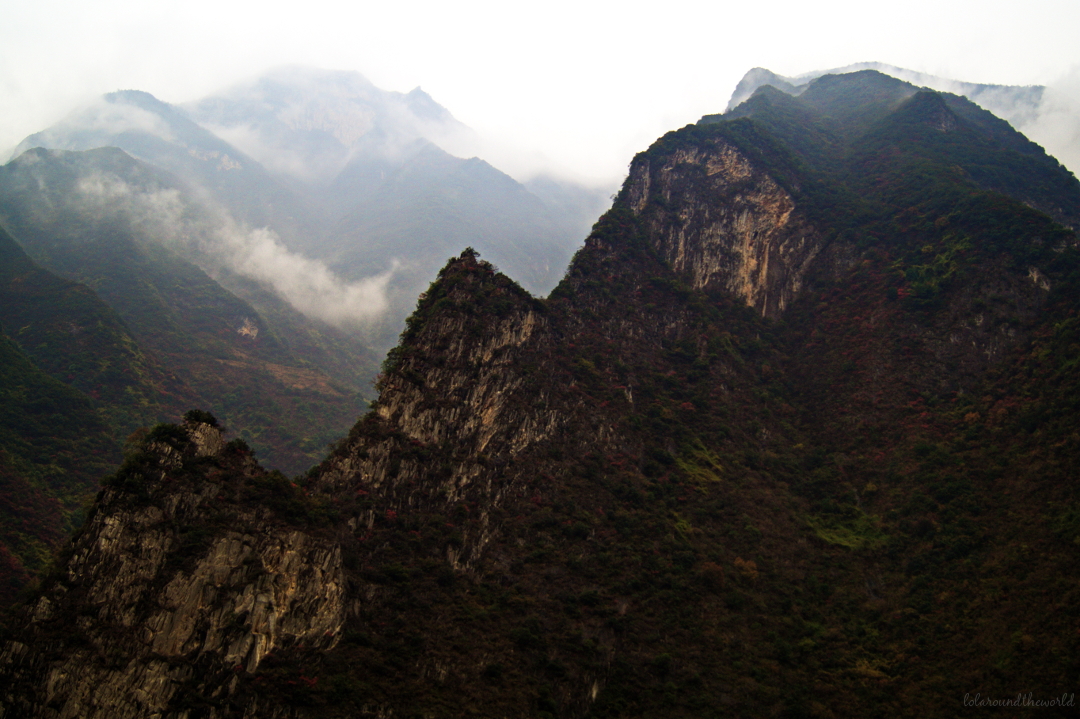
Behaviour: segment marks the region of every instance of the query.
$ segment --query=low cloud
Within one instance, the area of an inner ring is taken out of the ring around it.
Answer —
[[[320,261],[309,258],[287,248],[274,231],[264,228],[251,228],[235,220],[226,210],[205,201],[195,202],[175,188],[136,188],[113,174],[94,173],[81,179],[77,186],[76,209],[99,221],[120,217],[130,224],[141,236],[171,248],[188,259],[193,259],[211,274],[218,270],[225,270],[256,281],[269,288],[303,314],[343,328],[356,328],[370,325],[380,320],[389,307],[388,286],[397,269],[396,263],[382,273],[355,281],[345,281]]]
[[[82,150],[113,145],[115,136],[127,132],[150,134],[170,142],[175,140],[173,132],[163,118],[159,115],[119,99],[111,99],[107,96],[98,99],[71,114],[55,126],[25,139],[13,151],[11,157],[16,157],[32,147],[47,147],[53,149]]]
[[[388,308],[387,288],[397,265],[379,275],[352,282],[345,282],[331,271],[321,262],[304,257],[286,249],[273,231],[263,228],[232,236],[225,245],[226,253],[231,256],[230,269],[268,285],[297,309],[307,315],[340,326],[363,324],[379,318]]]
[[[1075,174],[1080,175],[1080,65],[1046,87],[1036,117],[1024,126],[1018,128],[1031,139],[1042,146]]]

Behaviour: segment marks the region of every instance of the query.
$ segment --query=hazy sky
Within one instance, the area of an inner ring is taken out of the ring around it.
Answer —
[[[1005,84],[1070,84],[1080,72],[1080,0],[982,1],[918,0],[902,3],[831,0],[812,2],[570,2],[520,3],[494,2],[306,2],[198,0],[156,2],[120,0],[0,0],[0,152],[59,119],[75,106],[105,92],[136,87],[174,104],[191,100],[276,65],[300,63],[331,69],[358,70],[383,89],[406,91],[420,85],[462,121],[503,146],[485,158],[519,177],[540,166],[591,181],[620,180],[631,157],[662,133],[696,120],[702,114],[722,111],[737,81],[748,68],[761,65],[786,76],[863,61],[877,61],[974,82]]]

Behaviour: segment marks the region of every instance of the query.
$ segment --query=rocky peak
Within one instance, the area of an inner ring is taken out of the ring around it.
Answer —
[[[521,452],[551,436],[561,422],[557,413],[529,396],[535,385],[521,368],[536,363],[551,333],[544,306],[469,249],[447,264],[418,303],[403,332],[399,346],[389,354],[378,382],[380,397],[374,408],[322,466],[315,486],[324,493],[350,492],[378,496],[382,507],[396,513],[443,510],[466,500],[482,507],[480,525],[465,532],[459,545],[448,548],[452,566],[468,567],[480,554],[489,536],[489,513],[501,504],[510,485],[506,470]],[[354,517],[352,526],[374,527],[377,515],[370,510]],[[427,457],[442,456],[437,472]]]
[[[290,509],[304,500],[284,478],[262,472],[242,442],[224,443],[216,422],[208,413],[192,411],[181,425],[158,425],[130,455],[121,470],[108,481],[82,531],[68,550],[61,573],[47,582],[43,593],[29,608],[21,640],[7,643],[0,654],[0,670],[13,682],[44,672],[51,678],[42,692],[3,697],[4,716],[77,717],[155,716],[188,700],[188,694],[221,695],[237,685],[234,669],[254,672],[273,648],[301,643],[327,648],[338,641],[344,608],[340,550],[325,540],[291,527]],[[64,651],[58,663],[30,648],[48,646]]]

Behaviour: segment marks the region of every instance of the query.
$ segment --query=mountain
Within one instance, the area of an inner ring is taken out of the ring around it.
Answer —
[[[357,198],[332,230],[333,244],[318,251],[344,277],[357,278],[390,268],[392,260],[398,262],[395,274],[412,280],[400,283],[397,295],[411,307],[418,293],[439,269],[443,257],[466,244],[475,244],[500,265],[514,268],[525,286],[540,295],[550,290],[568,265],[574,245],[559,238],[570,234],[572,228],[552,215],[546,204],[522,185],[480,159],[461,160],[428,143],[418,143],[394,166],[353,160],[336,180],[334,187]],[[380,177],[368,193],[352,193],[349,188],[366,183],[376,174]]]
[[[304,315],[342,327],[342,297],[311,297],[313,287],[357,285],[356,292],[377,295],[389,304],[364,315],[361,328],[367,343],[379,355],[392,345],[416,295],[423,290],[445,253],[460,248],[462,236],[538,293],[547,293],[559,281],[578,242],[606,206],[608,192],[549,177],[536,178],[541,196],[479,159],[456,157],[451,152],[468,152],[479,143],[476,135],[419,88],[405,94],[380,90],[359,74],[287,66],[179,108],[137,90],[116,91],[18,145],[16,157],[33,148],[85,151],[113,146],[177,178],[201,214],[209,217],[199,242],[173,248],[213,276],[236,279],[228,288],[249,302],[259,302],[273,295]],[[236,251],[234,237],[259,233],[273,243],[276,272]]]
[[[290,239],[305,237],[319,228],[317,209],[309,207],[301,195],[272,175],[259,163],[196,123],[182,110],[142,91],[126,90],[108,94],[86,107],[74,112],[56,125],[26,138],[14,151],[13,160],[32,148],[80,151],[116,146],[134,157],[171,173],[225,207],[239,220],[255,227],[267,226]]]
[[[770,86],[724,116],[706,116],[702,122],[751,114],[768,105],[770,114],[775,114],[774,131],[782,132],[793,147],[804,153],[804,158],[825,167],[842,156],[847,145],[867,156],[890,140],[889,131],[906,132],[904,127],[876,129],[872,126],[899,109],[905,100],[918,97],[905,111],[913,117],[900,116],[893,122],[940,123],[943,133],[941,137],[919,138],[913,149],[919,161],[940,163],[949,157],[972,180],[985,189],[998,190],[1047,213],[1073,229],[1080,227],[1080,216],[1072,199],[1078,182],[1071,172],[1007,124],[960,96],[919,93],[917,87],[870,70],[840,75],[827,75],[810,84],[799,96],[803,103],[789,102],[786,94]],[[830,136],[828,124],[839,127],[843,134]],[[966,141],[956,141],[956,135],[966,135]],[[821,151],[831,147],[833,157]]]
[[[82,152],[29,150],[0,169],[0,222],[35,263],[69,281],[85,284],[114,311],[137,346],[131,352],[149,357],[159,376],[145,397],[114,397],[118,405],[134,408],[145,402],[141,425],[165,418],[153,409],[198,404],[214,410],[255,447],[265,461],[287,472],[301,472],[320,458],[328,442],[346,429],[365,404],[359,392],[376,363],[359,338],[298,314],[259,286],[248,287],[251,295],[261,294],[265,315],[184,257],[222,251],[213,244],[219,221],[186,185],[169,172],[141,163],[115,147]],[[249,263],[272,252],[278,245],[241,233],[225,247]],[[94,378],[68,360],[66,381],[85,388]],[[116,427],[124,437],[135,427],[124,425]],[[143,377],[146,371],[137,368],[130,376]]]
[[[143,352],[119,316],[87,286],[60,278],[35,264],[6,232],[0,228],[0,333],[3,344],[4,417],[0,424],[0,505],[4,530],[0,534],[0,601],[11,603],[19,590],[42,571],[73,529],[79,525],[87,502],[97,493],[100,479],[120,462],[123,440],[137,430],[183,411],[197,396]]]
[[[406,94],[381,90],[358,73],[291,66],[274,69],[258,77],[184,106],[191,118],[210,131],[247,153],[272,171],[305,184],[326,184],[336,179],[350,159],[358,155],[378,155],[390,160],[399,150],[421,139],[453,150],[478,143],[474,133],[418,87]]]
[[[1017,86],[970,83],[874,62],[867,62],[825,71],[818,71],[794,77],[783,77],[762,68],[754,68],[745,75],[732,95],[727,110],[731,110],[750,97],[757,88],[763,85],[770,85],[789,94],[797,95],[806,89],[812,80],[828,75],[846,74],[867,70],[874,70],[916,86],[963,96],[1007,122],[1014,128],[1042,146],[1062,164],[1074,172],[1080,171],[1080,156],[1076,151],[1076,141],[1080,120],[1071,99],[1072,93],[1064,87],[1061,80],[1048,86],[1033,85]]]
[[[1045,90],[1044,86],[1010,86],[964,82],[876,62],[865,62],[823,71],[817,71],[794,77],[780,76],[764,68],[753,68],[738,83],[726,109],[730,111],[753,95],[758,88],[764,85],[770,85],[789,94],[797,95],[808,88],[812,81],[827,75],[839,75],[870,70],[893,77],[912,85],[963,96],[1008,122],[1021,131],[1035,122],[1039,113]]]
[[[131,433],[200,405],[211,410],[253,446],[263,462],[290,473],[304,472],[355,419],[377,371],[376,355],[398,335],[404,316],[444,256],[471,241],[517,272],[530,289],[547,292],[563,272],[572,247],[601,209],[602,195],[545,177],[534,181],[545,201],[483,161],[455,158],[432,143],[475,142],[469,131],[419,88],[405,95],[380,91],[356,73],[331,73],[291,67],[181,109],[134,89],[110,94],[20,144],[14,159],[0,171],[0,323],[38,369],[85,394],[109,430],[112,458]],[[95,485],[63,471],[53,480],[67,504],[37,528],[55,545]],[[27,566],[40,570],[48,549],[40,549]],[[31,576],[16,566],[13,588]],[[240,144],[242,151],[206,128]]]
[[[52,377],[99,401],[97,410],[119,441],[139,427],[155,423],[163,416],[174,416],[196,398],[143,352],[119,316],[87,286],[61,278],[35,264],[9,234],[0,227],[0,327],[38,367]]]
[[[482,143],[478,137],[418,87],[406,94],[380,90],[359,74],[287,66],[185,106],[193,119],[256,158],[303,190],[313,203],[321,204],[328,229],[295,246],[301,251],[323,261],[343,277],[353,280],[389,272],[392,307],[383,333],[395,338],[417,294],[423,290],[445,255],[469,243],[518,278],[530,291],[546,295],[561,277],[577,244],[607,203],[607,193],[542,175],[525,186],[477,157],[465,158]]]
[[[180,425],[159,425],[108,481],[86,524],[39,593],[21,611],[0,654],[0,704],[7,714],[50,717],[237,716],[257,717],[412,716],[957,716],[970,698],[1010,699],[1028,694],[1062,715],[1078,670],[1080,496],[1076,485],[1080,264],[1075,231],[1063,224],[1080,206],[1077,180],[1038,148],[964,98],[914,88],[874,71],[818,78],[798,97],[763,86],[740,109],[667,134],[634,159],[624,186],[548,299],[537,299],[469,249],[449,261],[422,296],[382,369],[377,402],[321,464],[296,484],[259,467],[242,441],[225,442],[211,414],[192,411]]]
[[[81,523],[85,500],[95,493],[101,476],[112,468],[121,457],[109,429],[86,395],[46,375],[8,338],[0,334],[0,601],[8,606],[34,577],[41,575],[70,532]]]

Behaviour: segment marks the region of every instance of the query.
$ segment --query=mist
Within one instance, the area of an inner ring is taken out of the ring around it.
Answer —
[[[344,329],[362,329],[378,322],[389,309],[387,289],[398,267],[396,260],[382,273],[354,281],[345,281],[321,262],[304,256],[287,248],[276,233],[266,228],[254,228],[236,220],[223,208],[214,204],[208,197],[193,199],[175,188],[138,189],[116,175],[96,171],[78,180],[76,197],[71,198],[80,212],[99,221],[118,218],[128,223],[141,237],[171,249],[181,256],[194,257],[200,266],[213,277],[226,270],[264,285],[305,315]]]
[[[1031,139],[1041,145],[1076,175],[1080,176],[1080,66],[1077,66],[1058,80],[1048,85],[1045,90],[1035,118],[1029,123],[1019,128],[1023,132]]]
[[[380,318],[388,308],[387,287],[397,268],[397,261],[392,262],[391,268],[377,275],[353,282],[346,282],[339,278],[322,263],[302,256],[287,249],[272,231],[264,228],[251,230],[227,237],[219,250],[229,258],[230,269],[272,287],[280,296],[306,315],[320,319],[340,327],[362,326]]]
[[[125,133],[145,134],[173,143],[176,139],[170,127],[160,115],[126,102],[116,102],[107,96],[102,96],[82,105],[68,114],[58,123],[47,129],[43,129],[25,138],[9,152],[5,159],[13,159],[32,147],[46,147],[51,149],[74,150],[84,149],[88,143],[94,146],[106,146],[110,144],[107,139]],[[77,136],[71,133],[69,128],[78,128]]]

